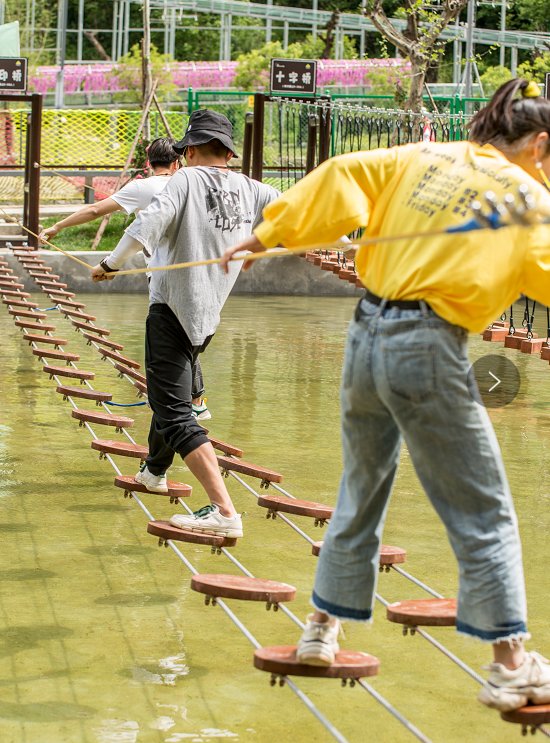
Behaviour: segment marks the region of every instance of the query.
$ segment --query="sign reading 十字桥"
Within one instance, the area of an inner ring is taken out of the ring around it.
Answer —
[[[0,58],[0,91],[6,91],[25,92],[27,87],[27,58],[5,57],[7,58]]]
[[[315,94],[316,90],[316,79],[317,63],[313,60],[271,59],[270,82],[270,88],[271,92],[294,94]]]

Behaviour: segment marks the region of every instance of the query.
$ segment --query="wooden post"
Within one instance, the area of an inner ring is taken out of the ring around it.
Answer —
[[[158,99],[155,92],[153,94],[153,100],[157,109],[166,132],[167,136],[173,138],[173,135],[166,117]]]
[[[241,165],[241,171],[245,176],[250,176],[251,157],[252,153],[253,119],[253,114],[249,111],[245,116],[243,147]]]
[[[263,168],[264,127],[265,97],[264,93],[255,93],[254,98],[254,121],[252,141],[252,152],[253,156],[252,167],[252,178],[262,182]]]
[[[308,117],[307,139],[306,162],[306,173],[310,172],[314,169],[316,164],[315,161],[317,150],[317,135],[319,123],[318,115],[314,114],[310,114]]]
[[[143,106],[149,100],[150,94],[153,87],[150,52],[151,47],[150,26],[150,5],[149,0],[143,0],[143,26],[144,34],[141,45],[142,55],[142,98]],[[143,125],[144,137],[148,142],[150,139],[150,127],[149,118],[147,117]]]

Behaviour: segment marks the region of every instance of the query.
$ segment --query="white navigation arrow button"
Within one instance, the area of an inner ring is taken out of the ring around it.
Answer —
[[[491,387],[490,387],[488,391],[491,392],[501,383],[501,380],[495,375],[490,371],[489,370],[489,375],[497,382]]]

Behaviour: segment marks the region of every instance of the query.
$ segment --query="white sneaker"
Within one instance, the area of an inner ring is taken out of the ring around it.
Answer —
[[[182,529],[201,532],[233,538],[243,537],[242,521],[240,513],[230,517],[226,517],[221,514],[217,505],[210,504],[189,515],[176,514],[170,518],[170,524]]]
[[[338,619],[330,618],[327,622],[323,623],[313,622],[312,614],[307,616],[307,621],[302,635],[298,643],[296,654],[297,660],[301,663],[317,666],[328,666],[334,663],[336,653],[339,651],[338,636],[340,629],[340,623]]]
[[[536,705],[550,704],[550,661],[535,651],[526,653],[524,663],[516,669],[510,670],[501,664],[493,663],[486,668],[491,672],[486,683],[482,688],[478,696],[478,700],[485,705],[503,712],[510,711],[524,706],[529,702]]]
[[[192,404],[192,412],[194,416],[197,420],[208,420],[212,418],[212,416],[206,404],[207,398],[204,398],[199,405]]]
[[[168,491],[167,479],[166,474],[160,475],[158,476],[151,473],[145,464],[142,469],[135,475],[135,480],[146,487],[149,491],[157,493],[167,493]]]

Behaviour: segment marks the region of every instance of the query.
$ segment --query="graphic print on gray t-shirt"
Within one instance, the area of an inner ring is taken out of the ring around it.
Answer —
[[[223,232],[229,230],[230,232],[244,224],[249,224],[252,222],[251,215],[243,215],[240,195],[239,191],[235,192],[209,187],[206,196],[206,207],[210,220],[214,223],[215,227]]]
[[[164,190],[155,197],[147,209],[139,213],[135,220],[125,232],[143,244],[153,256],[149,267],[221,257],[226,249],[246,239],[261,221],[263,208],[280,194],[276,189],[229,170],[201,166],[180,169],[169,181]],[[234,262],[229,264],[229,273],[225,274],[217,264],[169,271],[152,272],[150,287],[150,303],[163,303],[168,305],[176,315],[193,345],[201,345],[207,337],[214,333],[220,320],[220,312],[238,276],[243,263]]]

